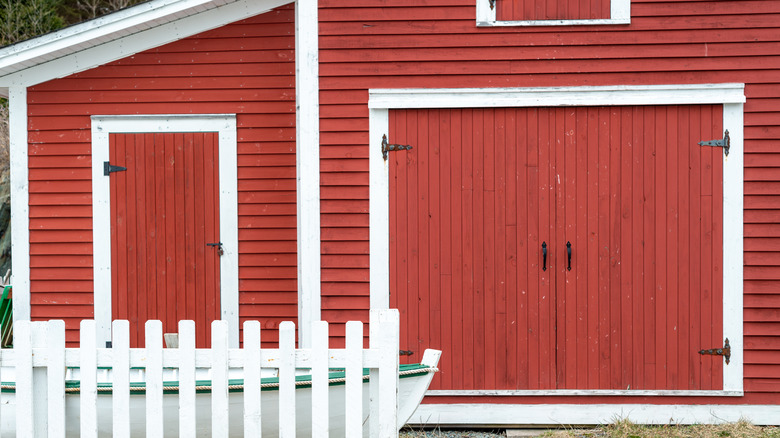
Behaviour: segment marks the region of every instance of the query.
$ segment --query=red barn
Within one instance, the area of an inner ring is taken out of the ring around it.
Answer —
[[[73,342],[79,320],[94,317],[110,341],[110,319],[129,319],[142,339],[140,321],[160,318],[169,332],[178,319],[196,319],[201,346],[209,343],[206,324],[217,317],[230,321],[232,342],[239,343],[239,322],[259,318],[267,329],[289,318],[300,323],[299,344],[309,346],[308,322],[366,319],[370,308],[396,307],[401,310],[401,348],[416,358],[426,346],[444,350],[440,373],[413,419],[418,424],[483,425],[600,423],[623,417],[642,422],[708,422],[746,418],[761,424],[780,424],[780,24],[780,1],[536,0],[299,0],[156,0],[0,50],[0,83],[10,99],[13,203],[14,310],[16,319],[65,319]]]

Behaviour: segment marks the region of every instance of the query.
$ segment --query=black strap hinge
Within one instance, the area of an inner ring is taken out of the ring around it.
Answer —
[[[108,161],[104,161],[104,176],[108,176],[113,172],[125,171],[128,169],[125,167],[111,165]]]
[[[382,147],[383,159],[386,161],[388,158],[388,153],[391,151],[410,150],[414,147],[408,145],[388,144],[387,135],[383,135],[382,143]]]
[[[410,356],[414,354],[415,353],[411,350],[399,350],[399,355],[404,356]]]
[[[726,338],[723,347],[721,348],[702,350],[699,351],[699,354],[704,355],[719,355],[724,356],[726,364],[729,364],[731,355],[731,350],[728,338]]]
[[[724,134],[724,138],[718,140],[702,141],[697,144],[702,146],[723,147],[724,149],[725,156],[729,156],[730,143],[730,139],[729,132],[727,129]]]

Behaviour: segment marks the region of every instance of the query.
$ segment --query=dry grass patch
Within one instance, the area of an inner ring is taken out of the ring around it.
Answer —
[[[780,438],[780,427],[762,427],[753,425],[745,421],[716,425],[642,425],[636,424],[626,420],[622,420],[607,426],[590,429],[570,429],[550,431],[543,436],[557,438],[580,437],[635,438],[655,437],[664,438],[722,438],[726,437],[745,438]]]

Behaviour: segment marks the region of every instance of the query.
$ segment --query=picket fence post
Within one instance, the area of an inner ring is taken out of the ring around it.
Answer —
[[[129,325],[128,321],[114,321],[112,325],[112,346],[97,346],[97,328],[94,320],[81,321],[78,348],[65,348],[65,326],[63,321],[33,323],[26,321],[15,321],[14,350],[0,350],[0,366],[15,366],[15,403],[0,405],[0,416],[12,415],[29,421],[17,421],[14,435],[63,437],[77,425],[81,437],[97,437],[99,429],[111,428],[112,436],[123,438],[139,431],[149,437],[160,437],[174,425],[165,424],[164,406],[169,398],[163,385],[169,379],[178,380],[178,432],[180,436],[195,436],[208,421],[196,415],[196,378],[201,373],[209,373],[211,400],[211,436],[224,437],[234,434],[261,437],[264,419],[278,424],[278,435],[283,438],[297,436],[296,415],[311,408],[311,417],[297,419],[302,428],[311,427],[313,437],[327,437],[333,410],[344,410],[344,437],[362,437],[366,426],[373,438],[397,437],[398,345],[398,311],[371,311],[369,349],[364,349],[364,323],[352,321],[346,324],[345,348],[330,349],[328,322],[320,321],[313,323],[313,348],[295,349],[295,324],[286,321],[279,325],[279,347],[270,349],[261,347],[261,323],[247,320],[244,324],[244,343],[242,348],[229,348],[227,322],[214,320],[211,327],[212,346],[208,349],[196,349],[194,321],[179,321],[179,348],[163,348],[162,322],[149,320],[145,324],[145,344],[143,348],[130,348]],[[268,368],[278,370],[278,418],[265,414],[261,408],[261,373]],[[243,369],[243,424],[230,424],[231,415],[229,373],[234,369]],[[296,406],[296,370],[302,370],[311,377],[311,404]],[[131,400],[144,397],[144,430],[132,432]],[[329,371],[333,368],[344,370],[343,386],[329,386]],[[329,392],[334,387],[344,392],[344,406],[331,406]],[[364,400],[363,368],[368,368],[371,381],[368,400]],[[98,411],[98,399],[106,400],[110,392],[112,412]],[[78,389],[66,389],[65,378],[79,378]],[[66,409],[78,409],[78,418],[67,418]],[[112,386],[109,393],[102,382],[110,382]],[[366,415],[370,416],[368,426],[364,425]]]

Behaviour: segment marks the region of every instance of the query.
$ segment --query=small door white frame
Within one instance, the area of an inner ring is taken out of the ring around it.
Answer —
[[[639,392],[626,390],[516,390],[428,391],[427,395],[456,396],[527,396],[570,395],[715,396],[743,396],[743,191],[744,173],[743,138],[744,84],[687,84],[681,85],[616,86],[540,88],[438,89],[369,89],[369,150],[370,214],[370,309],[389,308],[389,220],[389,164],[382,158],[381,145],[382,136],[389,132],[389,109],[430,108],[472,108],[651,105],[723,104],[723,126],[730,131],[731,145],[730,153],[723,162],[723,336],[729,339],[732,350],[731,363],[723,368],[723,390],[709,391],[648,390]]]
[[[111,278],[110,178],[103,174],[103,163],[109,160],[109,134],[115,133],[215,132],[219,135],[219,176],[220,240],[223,244],[224,253],[220,258],[220,293],[221,319],[228,321],[230,346],[237,348],[239,344],[238,295],[237,155],[236,115],[142,115],[92,116],[92,156],[93,224],[94,314],[99,334],[98,345],[111,340],[112,295]]]

